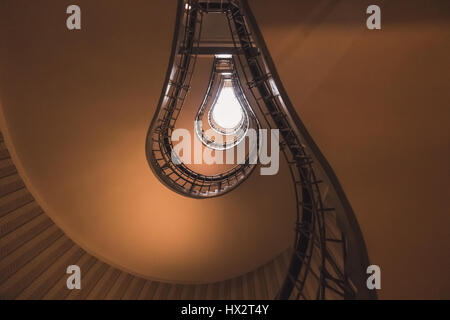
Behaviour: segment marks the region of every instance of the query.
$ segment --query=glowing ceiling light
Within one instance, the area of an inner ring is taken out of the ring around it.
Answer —
[[[221,127],[227,129],[235,129],[242,121],[244,116],[243,112],[242,107],[235,94],[232,86],[224,86],[221,90],[216,102],[212,110],[212,117],[215,122]]]
[[[232,57],[232,55],[230,54],[216,54],[215,57],[221,59],[231,59]]]

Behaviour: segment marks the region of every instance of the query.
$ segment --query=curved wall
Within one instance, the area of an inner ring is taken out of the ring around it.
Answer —
[[[189,285],[166,283],[144,279],[120,270],[103,262],[86,252],[66,236],[43,211],[29,192],[18,174],[3,140],[3,136],[0,133],[0,299],[274,299],[285,276],[290,256],[290,250],[285,251],[270,262],[248,273],[229,280],[200,285]],[[75,264],[81,268],[81,290],[68,290],[66,284],[67,277],[66,268]]]
[[[419,0],[397,1],[345,1],[328,0],[308,1],[286,0],[281,1],[248,0],[287,93],[299,116],[335,172],[353,208],[363,233],[371,263],[381,266],[383,289],[378,291],[380,298],[449,298],[450,278],[444,276],[450,268],[449,199],[450,132],[447,127],[450,116],[449,100],[450,66],[450,3],[445,0],[427,1]],[[366,9],[371,3],[381,6],[382,30],[370,32],[365,25]]]
[[[65,24],[67,1],[36,3],[17,0],[1,2],[0,12],[2,47],[0,58],[1,125],[15,163],[28,188],[49,217],[75,242],[91,254],[116,267],[150,279],[181,283],[207,283],[229,279],[246,273],[266,263],[290,246],[294,237],[295,201],[286,167],[283,163],[277,176],[254,175],[237,190],[223,197],[201,201],[186,198],[172,192],[159,182],[149,168],[145,156],[145,142],[146,132],[158,102],[167,68],[173,32],[176,6],[176,1],[133,1],[133,5],[119,1],[81,1],[77,4],[82,8],[82,31],[68,31]]]

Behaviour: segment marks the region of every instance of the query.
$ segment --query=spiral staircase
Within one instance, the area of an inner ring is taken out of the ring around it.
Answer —
[[[246,1],[189,1],[179,4],[177,24],[167,78],[160,104],[150,127],[147,142],[147,155],[151,168],[168,187],[179,193],[189,197],[207,197],[219,195],[238,186],[251,172],[247,163],[230,173],[217,175],[213,177],[201,177],[187,170],[183,174],[174,174],[178,165],[171,163],[171,144],[170,139],[178,114],[182,110],[185,97],[189,91],[196,58],[201,49],[202,15],[217,14],[226,15],[233,45],[231,49],[240,82],[245,83],[244,93],[255,108],[266,128],[279,130],[281,134],[280,144],[283,155],[289,166],[297,203],[296,239],[286,278],[276,297],[280,299],[366,299],[376,297],[366,288],[364,267],[369,265],[363,239],[349,203],[331,168],[310,136],[290,104],[289,99],[284,91],[254,18]],[[216,48],[216,54],[224,52],[224,48]]]
[[[185,166],[173,163],[171,134],[189,91],[197,57],[204,51],[201,40],[202,19],[204,15],[213,14],[222,15],[227,22],[232,44],[223,50],[232,55],[236,80],[243,96],[248,100],[250,107],[247,111],[254,127],[279,130],[281,154],[288,166],[296,203],[295,240],[291,247],[268,263],[246,274],[224,281],[205,284],[184,284],[150,280],[116,268],[88,253],[70,239],[42,210],[19,175],[2,137],[0,155],[0,299],[316,299],[375,299],[377,294],[367,289],[365,269],[369,263],[364,241],[353,211],[335,174],[295,111],[284,89],[254,17],[246,1],[229,0],[225,1],[179,0],[178,4],[176,24],[170,62],[161,98],[147,135],[146,154],[150,167],[161,183],[173,191],[190,198],[203,199],[221,196],[232,191],[239,192],[239,186],[250,177],[258,166],[246,162],[223,173],[212,175],[201,174]],[[84,285],[81,290],[69,291],[66,286],[66,265],[77,264],[82,268]]]

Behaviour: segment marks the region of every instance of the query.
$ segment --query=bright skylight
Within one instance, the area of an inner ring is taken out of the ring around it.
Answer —
[[[215,56],[216,58],[225,59],[231,59],[232,57],[232,55],[230,54],[216,54]]]
[[[212,111],[212,117],[215,122],[221,127],[225,129],[234,129],[239,125],[243,118],[243,111],[241,106],[236,96],[235,96],[233,88],[230,86],[225,85],[222,89],[214,107]]]

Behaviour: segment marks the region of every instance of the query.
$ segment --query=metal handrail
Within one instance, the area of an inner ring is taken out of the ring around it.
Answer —
[[[177,22],[174,39],[174,46],[171,61],[171,70],[167,77],[164,92],[147,135],[146,150],[147,158],[151,168],[160,181],[172,190],[182,195],[194,198],[209,198],[219,196],[231,191],[248,178],[256,166],[250,163],[248,156],[243,164],[239,164],[224,172],[213,175],[206,175],[195,172],[182,163],[175,164],[172,160],[173,145],[171,139],[171,135],[186,98],[195,66],[197,56],[195,46],[199,47],[201,35],[202,16],[204,11],[197,0],[188,1],[189,10],[183,10],[182,2],[179,3]],[[183,15],[184,27],[180,24]],[[180,40],[180,33],[183,34]],[[179,48],[183,48],[180,53]]]
[[[250,175],[255,166],[247,163],[220,174],[209,176],[201,175],[183,165],[175,165],[171,160],[172,143],[170,134],[182,108],[190,83],[200,42],[201,22],[196,17],[206,12],[222,13],[226,15],[233,43],[233,57],[238,79],[245,79],[246,89],[240,87],[241,98],[252,100],[248,102],[257,108],[267,127],[280,130],[280,148],[288,165],[295,193],[296,211],[295,237],[292,255],[287,274],[276,299],[376,299],[376,294],[367,288],[365,282],[365,270],[369,262],[362,235],[351,207],[332,169],[299,118],[283,87],[261,34],[246,0],[227,0],[213,1],[191,0],[186,2],[180,0],[171,61],[164,92],[147,137],[147,155],[151,168],[163,183],[176,192],[194,198],[205,198],[221,195],[234,189]],[[184,29],[179,25],[183,15]],[[183,10],[185,2],[191,10]]]

